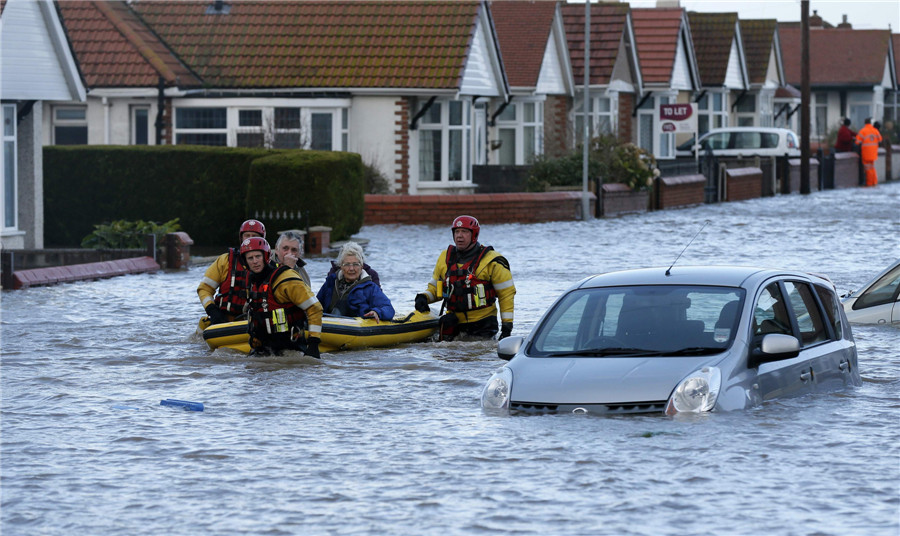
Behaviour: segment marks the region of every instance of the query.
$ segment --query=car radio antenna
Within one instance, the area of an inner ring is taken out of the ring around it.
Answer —
[[[665,273],[666,276],[670,276],[670,272],[672,268],[677,262],[685,251],[702,231],[712,220],[706,220],[704,223],[694,236],[682,250],[678,255],[670,266]]]

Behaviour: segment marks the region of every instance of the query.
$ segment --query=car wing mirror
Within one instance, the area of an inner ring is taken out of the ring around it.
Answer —
[[[755,368],[764,363],[793,358],[800,354],[800,341],[794,336],[782,334],[771,333],[763,336],[755,346],[749,358],[748,367]]]
[[[499,341],[497,351],[499,359],[500,358],[507,361],[511,360],[519,350],[524,340],[524,337],[518,336],[510,336]]]

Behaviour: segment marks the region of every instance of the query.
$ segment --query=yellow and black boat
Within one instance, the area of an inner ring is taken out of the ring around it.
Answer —
[[[322,334],[319,348],[321,353],[369,347],[383,347],[412,342],[420,342],[430,337],[438,329],[438,318],[431,312],[424,313],[415,311],[405,316],[397,316],[393,319],[377,321],[373,319],[357,317],[346,317],[327,314],[323,316]],[[246,320],[210,325],[207,317],[202,317],[199,325],[203,338],[212,349],[226,347],[246,353],[250,352],[248,329]]]

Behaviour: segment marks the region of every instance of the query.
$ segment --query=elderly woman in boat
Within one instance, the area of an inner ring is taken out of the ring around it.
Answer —
[[[390,320],[394,317],[395,311],[389,299],[364,269],[365,257],[361,246],[354,242],[347,242],[342,247],[337,257],[338,272],[330,273],[316,296],[327,313],[351,317],[373,318],[377,321],[384,319]]]

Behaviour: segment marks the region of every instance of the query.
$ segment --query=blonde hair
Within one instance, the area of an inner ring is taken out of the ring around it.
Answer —
[[[337,256],[337,265],[339,266],[343,264],[344,259],[348,256],[353,256],[357,258],[361,264],[365,264],[365,256],[362,247],[356,242],[349,241],[342,246]]]

